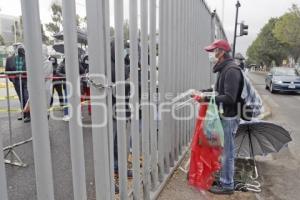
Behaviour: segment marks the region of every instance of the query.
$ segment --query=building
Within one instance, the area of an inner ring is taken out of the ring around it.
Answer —
[[[19,18],[17,17],[1,14],[0,15],[0,34],[4,39],[6,43],[14,43],[15,41],[14,25],[15,21],[19,22]]]

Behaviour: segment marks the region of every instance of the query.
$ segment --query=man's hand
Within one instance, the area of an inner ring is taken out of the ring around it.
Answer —
[[[195,94],[194,92],[191,96],[191,98],[192,98],[199,103],[208,102],[210,101],[210,97],[209,96],[205,96],[205,95],[202,91],[201,93],[197,92]]]

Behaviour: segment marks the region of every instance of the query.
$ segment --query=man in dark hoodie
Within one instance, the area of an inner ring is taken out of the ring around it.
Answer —
[[[18,76],[24,74],[23,72],[26,72],[25,50],[25,49],[23,45],[24,44],[16,44],[15,47],[15,54],[7,58],[6,63],[5,71],[8,72],[15,72]],[[27,78],[23,77],[22,78],[16,77],[14,78],[10,78],[10,80],[13,84],[16,92],[19,98],[20,104],[22,109],[24,108],[29,98],[27,86]],[[30,113],[25,113],[24,111],[23,115],[24,123],[26,123],[30,122]],[[21,116],[18,120],[22,120]]]
[[[243,86],[243,76],[239,68],[232,58],[230,54],[231,48],[227,41],[223,40],[217,40],[209,46],[204,49],[210,53],[210,57],[211,61],[214,65],[213,72],[218,73],[218,77],[215,86],[215,91],[217,92],[216,101],[220,111],[220,115],[224,131],[224,145],[222,163],[222,168],[220,172],[220,180],[215,183],[209,191],[215,194],[232,194],[234,191],[234,179],[233,181],[234,173],[234,137],[239,124],[240,119],[239,114],[239,107],[241,99],[241,94]]]

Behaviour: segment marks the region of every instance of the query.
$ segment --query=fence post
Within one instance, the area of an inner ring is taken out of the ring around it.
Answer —
[[[110,88],[102,88],[102,89],[91,86],[92,118],[93,125],[92,129],[93,139],[94,165],[96,189],[96,198],[100,200],[105,200],[114,199],[111,187],[112,178],[110,167],[112,167],[109,152],[109,141],[107,131],[108,119],[107,121],[108,113],[106,98],[106,90]],[[108,25],[105,22],[105,4],[104,0],[91,0],[86,3],[87,15],[89,54],[90,74],[90,79],[101,84],[106,85],[105,72],[105,64],[106,58],[105,54],[106,50],[105,46],[106,46],[105,36],[106,32],[104,25]]]
[[[3,135],[4,134],[0,133],[0,199],[3,200],[8,200],[7,189],[7,183],[6,174],[4,158],[3,147]],[[7,91],[9,90],[8,85],[8,78],[6,77],[5,79],[6,83]],[[10,118],[10,106],[8,106],[8,112]],[[9,101],[9,93],[7,93],[7,101]],[[11,126],[10,122],[9,121],[9,126]]]
[[[130,14],[129,18],[130,36],[130,53],[131,57],[130,62],[130,78],[131,82],[135,85],[133,93],[131,98],[131,102],[134,106],[135,110],[131,123],[132,148],[133,166],[133,200],[137,200],[141,199],[140,184],[140,144],[140,131],[139,100],[139,80],[138,76],[139,76],[138,70],[139,54],[138,50],[139,46],[138,41],[138,4],[137,0],[130,0],[130,9],[129,7]],[[131,90],[132,92],[132,87]]]
[[[79,61],[78,58],[77,35],[76,20],[76,15],[75,0],[69,0],[67,1],[62,1],[63,5],[62,7],[63,21],[64,46],[65,54],[65,61],[66,79],[72,86],[72,91],[69,86],[67,90],[69,95],[68,101],[70,104],[73,112],[69,112],[70,117],[69,126],[71,156],[72,168],[73,186],[74,200],[84,200],[87,198],[86,193],[86,182],[85,169],[84,152],[82,128],[80,125],[81,118],[80,89]]]
[[[123,112],[117,112],[117,119],[118,155],[118,162],[120,193],[120,199],[124,200],[128,199],[127,186],[127,150],[126,123],[124,119],[126,114]],[[125,78],[124,69],[124,57],[123,53],[124,47],[124,32],[123,28],[124,20],[124,14],[123,7],[124,9],[124,4],[123,0],[114,0],[115,28],[115,67],[116,83],[120,83],[120,81],[124,83],[124,76]],[[116,86],[116,105],[121,105],[117,108],[125,110],[124,100],[125,94],[125,89],[124,84],[118,84]]]
[[[157,112],[157,102],[155,98],[157,93],[156,92],[156,85],[157,77],[156,70],[157,72],[156,55],[157,55],[156,46],[156,0],[150,0],[149,4],[150,6],[150,61],[150,93],[149,91],[150,99],[150,107],[149,105],[150,111],[150,125],[151,155],[151,171],[152,185],[152,189],[155,189],[157,187],[158,179],[157,164],[158,160],[157,155],[157,120],[155,115]]]
[[[141,7],[141,91],[142,93],[141,97],[142,106],[141,104],[142,114],[142,141],[143,139],[142,145],[144,161],[143,166],[143,181],[144,195],[144,199],[150,199],[150,165],[149,144],[150,140],[149,139],[150,134],[149,125],[149,101],[148,97],[149,93],[148,80],[149,67],[148,62],[148,24],[148,0],[142,0],[140,5]]]
[[[33,142],[33,147],[36,178],[37,194],[37,198],[40,200],[54,200],[53,180],[50,147],[49,134],[47,116],[46,96],[45,89],[44,78],[42,70],[42,40],[38,0],[21,0],[22,16],[24,27],[24,36],[26,52],[26,61],[27,67],[30,102],[31,114],[31,123]]]
[[[158,76],[159,90],[159,94],[158,98],[159,106],[158,113],[160,118],[159,120],[158,141],[158,163],[159,181],[162,182],[164,178],[165,167],[164,163],[165,157],[164,134],[166,129],[165,126],[165,115],[161,107],[165,101],[165,85],[164,83],[165,79],[164,74],[165,76],[165,56],[166,51],[165,36],[166,36],[164,26],[165,28],[166,23],[165,14],[166,0],[160,0],[159,3],[159,57]]]

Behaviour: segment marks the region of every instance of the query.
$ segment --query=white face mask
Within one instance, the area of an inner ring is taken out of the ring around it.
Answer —
[[[215,55],[215,52],[209,52],[209,60],[212,64],[216,64],[218,61],[218,60]]]

